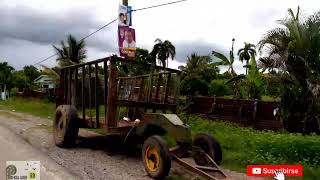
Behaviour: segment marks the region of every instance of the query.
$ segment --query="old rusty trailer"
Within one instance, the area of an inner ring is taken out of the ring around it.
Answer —
[[[116,56],[112,56],[81,64],[69,66],[61,69],[60,84],[56,101],[56,111],[54,123],[54,140],[57,146],[62,147],[67,147],[74,144],[80,128],[97,128],[104,129],[107,135],[122,135],[125,142],[129,136],[142,140],[136,142],[142,142],[142,157],[144,166],[149,176],[153,178],[163,178],[169,174],[171,166],[171,160],[173,160],[187,169],[192,171],[208,179],[217,179],[217,175],[221,178],[226,178],[226,176],[218,166],[221,162],[222,158],[221,148],[218,142],[211,136],[207,134],[199,134],[192,140],[190,127],[176,115],[179,95],[179,81],[180,71],[156,66],[151,66],[151,74],[127,77],[119,77],[118,72],[119,64],[124,63],[135,63],[134,61],[124,59]],[[162,137],[166,134],[176,142],[176,146],[169,149]],[[193,156],[195,163],[191,163],[183,158]]]

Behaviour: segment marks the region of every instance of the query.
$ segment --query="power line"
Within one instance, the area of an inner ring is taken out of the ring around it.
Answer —
[[[178,0],[180,1],[176,1],[162,4],[156,5],[151,6],[138,9],[132,10],[133,11],[137,11],[149,9],[163,6],[174,4],[179,3],[184,1],[188,1],[186,0]]]
[[[177,0],[179,1],[175,1],[167,3],[156,5],[151,6],[137,9],[131,10],[131,12],[136,12],[138,11],[150,9],[163,6],[179,3],[184,1],[188,1],[186,0]],[[100,28],[93,32],[80,39],[80,41],[84,40],[88,38],[94,34],[100,31],[106,27],[110,25],[114,22],[118,20],[118,17],[108,23],[100,27]],[[48,60],[57,55],[57,53],[54,54],[46,58],[35,63],[34,65],[37,65]]]

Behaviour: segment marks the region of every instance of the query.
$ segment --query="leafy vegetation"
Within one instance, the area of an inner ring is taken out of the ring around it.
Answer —
[[[187,65],[185,66],[180,66],[179,69],[182,70],[181,85],[181,93],[185,95],[208,95],[209,84],[213,78],[214,80],[217,75],[219,70],[216,66],[210,64],[211,61],[210,56],[200,56],[194,53],[190,55],[192,56],[188,56]]]
[[[278,22],[284,27],[270,30],[261,40],[259,43],[259,50],[267,55],[266,57],[273,60],[275,64],[281,64],[280,68],[282,79],[281,83],[283,88],[282,98],[282,116],[286,126],[290,132],[299,132],[308,133],[315,132],[320,133],[320,115],[319,91],[320,83],[320,34],[319,30],[320,26],[320,11],[306,18],[302,18],[300,14],[300,8],[298,7],[296,15],[291,8],[288,11],[288,17]]]
[[[69,66],[67,65],[77,64],[83,62],[86,57],[86,55],[85,42],[82,40],[78,41],[76,38],[71,35],[69,35],[67,39],[67,43],[66,45],[64,41],[61,41],[61,48],[58,47],[53,45],[53,47],[58,55],[58,58],[56,59],[59,63],[60,67]]]
[[[304,136],[301,134],[278,133],[265,131],[259,131],[248,128],[243,128],[223,122],[211,121],[197,117],[192,116],[188,118],[183,113],[180,117],[183,119],[188,119],[188,123],[190,126],[194,135],[201,132],[206,132],[213,135],[221,144],[223,152],[223,157],[222,166],[229,169],[239,171],[246,172],[246,166],[250,164],[302,164],[304,167],[304,179],[317,179],[320,174],[320,154],[319,150],[320,146],[320,139],[316,136]]]
[[[7,110],[21,112],[30,114],[44,118],[48,118],[52,119],[55,111],[55,104],[46,100],[35,98],[26,98],[16,97],[12,97],[8,100],[4,101],[0,101],[0,109],[5,109]]]

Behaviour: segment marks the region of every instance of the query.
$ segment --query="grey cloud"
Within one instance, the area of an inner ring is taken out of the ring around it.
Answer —
[[[95,17],[92,11],[78,9],[59,14],[48,13],[40,11],[24,6],[17,6],[13,8],[0,7],[0,20],[1,24],[0,33],[0,44],[6,38],[29,41],[34,43],[43,44],[56,44],[65,39],[67,34],[72,34],[78,38],[80,38],[95,30],[105,23],[96,21],[93,17]],[[102,36],[99,41],[88,40],[86,45],[98,48],[111,50],[115,49],[113,40],[107,37],[109,36]],[[115,31],[113,27],[108,27],[103,30],[105,32]]]
[[[250,17],[250,25],[251,23],[252,27],[257,28],[257,27],[260,28],[265,26],[269,26],[269,24],[275,22],[283,17],[280,16],[284,13],[279,9],[274,9],[276,8],[269,9],[269,8],[267,9],[258,9],[257,11],[253,11],[251,16]]]
[[[210,55],[213,50],[221,53],[227,55],[229,51],[229,50],[224,47],[215,44],[211,44],[200,40],[198,41],[180,42],[174,44],[176,48],[176,60],[179,62],[183,62],[184,64],[187,60],[187,56],[188,56],[192,53],[196,53],[199,55]]]

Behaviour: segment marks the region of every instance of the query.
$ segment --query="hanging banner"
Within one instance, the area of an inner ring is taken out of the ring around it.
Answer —
[[[132,28],[125,26],[119,26],[118,29],[118,43],[120,54],[120,56],[127,58],[133,58],[135,57],[136,49],[136,45],[135,30]]]
[[[131,26],[132,24],[132,17],[131,15],[132,7],[130,6],[119,5],[118,23],[118,26]]]

